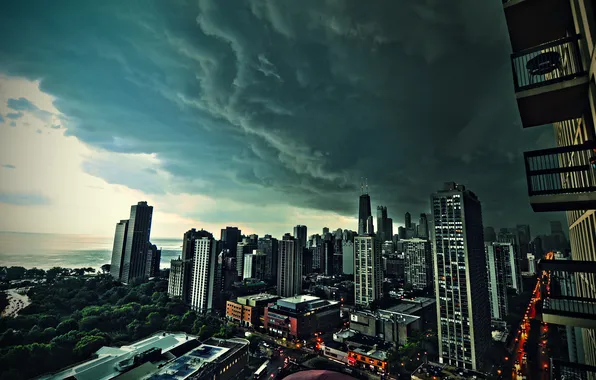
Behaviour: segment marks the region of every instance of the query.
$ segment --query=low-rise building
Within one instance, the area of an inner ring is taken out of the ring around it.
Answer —
[[[238,297],[235,301],[229,300],[226,303],[226,317],[230,320],[238,322],[243,326],[252,327],[263,325],[264,317],[264,311],[265,307],[279,299],[279,296],[265,293],[257,294]]]
[[[348,364],[353,366],[362,367],[368,369],[377,371],[381,373],[388,373],[387,352],[383,350],[379,350],[375,347],[371,348],[354,348],[348,352]]]
[[[149,337],[130,345],[119,347],[103,347],[97,351],[94,358],[67,368],[57,373],[43,376],[39,379],[48,380],[59,380],[66,379],[89,380],[100,379],[105,380],[116,379],[128,379],[149,380],[164,379],[179,380],[205,378],[217,380],[226,380],[235,378],[242,373],[248,364],[248,350],[249,342],[244,339],[221,339],[211,338],[202,343],[195,337],[182,333],[157,333]]]
[[[386,342],[396,345],[405,345],[413,331],[421,330],[420,317],[386,310],[369,311],[367,310],[353,311],[350,315],[350,328],[365,335],[382,339]]]
[[[413,298],[403,298],[398,305],[388,308],[389,311],[405,314],[417,316],[421,318],[420,324],[422,330],[432,330],[436,329],[436,320],[437,316],[436,307],[436,301],[434,298],[422,297],[417,297]]]
[[[271,335],[279,336],[288,339],[300,340],[313,338],[316,332],[330,331],[341,324],[340,313],[340,303],[336,301],[331,301],[312,296],[303,295],[293,297],[278,299],[276,303],[265,308],[264,325],[267,332]]]
[[[324,356],[328,357],[332,360],[338,361],[345,364],[348,364],[348,351],[343,344],[332,340],[333,341],[324,342],[320,344],[320,349]]]

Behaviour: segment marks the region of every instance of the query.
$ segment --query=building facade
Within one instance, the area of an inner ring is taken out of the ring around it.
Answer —
[[[440,362],[462,368],[477,369],[481,367],[485,351],[491,342],[490,321],[490,312],[486,265],[486,257],[484,251],[482,216],[480,201],[474,193],[455,183],[446,183],[444,188],[431,196],[431,203],[433,212],[434,240],[434,276],[435,282]]]
[[[145,202],[138,202],[138,204],[131,206],[130,217],[127,225],[126,240],[124,250],[124,256],[122,260],[120,281],[128,283],[135,279],[142,279],[147,277],[147,257],[150,246],[150,236],[153,208]]]
[[[252,278],[263,280],[267,280],[266,264],[267,266],[267,257],[264,253],[260,251],[255,249],[252,254],[244,254],[244,268],[243,279]]]
[[[355,305],[366,306],[376,300],[382,298],[382,290],[383,274],[381,256],[381,243],[372,235],[358,235],[354,241],[354,275]]]
[[[227,319],[237,322],[243,326],[248,327],[254,327],[263,326],[264,322],[264,311],[265,307],[279,299],[279,296],[264,293],[239,297],[235,300],[228,300],[226,303],[226,315]]]
[[[485,242],[485,249],[487,266],[489,298],[491,311],[491,320],[503,321],[508,314],[507,293],[507,266],[509,265],[510,249],[509,251],[510,244],[506,244]]]
[[[168,282],[168,295],[173,298],[182,298],[182,291],[183,269],[183,262],[180,258],[176,260],[171,260],[170,266],[170,270]]]
[[[111,261],[110,274],[116,279],[120,280],[122,273],[122,268],[126,244],[127,238],[126,239],[128,227],[129,220],[122,220],[116,225]]]
[[[266,268],[267,278],[270,283],[276,283],[277,279],[278,259],[278,240],[270,235],[266,235],[263,237],[258,239],[257,249],[265,254],[267,258],[266,261]]]
[[[203,313],[211,312],[217,306],[217,299],[221,292],[219,285],[216,281],[218,268],[218,248],[222,246],[212,237],[203,237],[195,240],[194,245],[195,252],[192,267],[192,273],[190,293],[190,307],[194,310]]]
[[[432,251],[430,241],[417,238],[415,239],[407,239],[402,241],[403,253],[405,257],[405,279],[406,283],[411,284],[413,289],[422,290],[429,288],[433,286],[432,256]]]
[[[302,293],[302,252],[297,252],[297,247],[296,240],[290,237],[287,237],[283,240],[279,241],[279,267],[277,279],[277,287],[278,295],[282,297],[291,297]]]

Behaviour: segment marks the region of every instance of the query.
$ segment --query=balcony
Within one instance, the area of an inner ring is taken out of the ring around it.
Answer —
[[[504,0],[503,5],[513,51],[518,51],[522,50],[564,37],[569,33],[566,32],[575,30],[571,7],[568,0]]]
[[[580,54],[579,36],[575,35],[554,41],[515,53],[511,55],[515,91],[522,122],[524,128],[552,123],[581,117],[588,105],[588,86],[589,82],[587,72]]]
[[[556,260],[539,260],[538,269],[547,273],[543,277],[541,293],[542,297],[541,318],[543,322],[560,325],[592,329],[596,329],[596,299],[593,294],[587,294],[591,297],[578,296],[580,283],[593,281],[596,274],[596,262],[590,261]]]
[[[524,157],[529,198],[531,206],[535,212],[545,212],[596,209],[596,145],[593,141],[580,145],[568,146],[525,152]]]
[[[584,380],[589,380],[596,379],[596,367],[588,365],[576,363],[569,362],[565,362],[560,360],[551,360],[551,379],[561,379]]]

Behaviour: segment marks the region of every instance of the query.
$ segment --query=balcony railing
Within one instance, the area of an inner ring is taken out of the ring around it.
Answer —
[[[578,145],[568,146],[525,152],[524,157],[529,196],[596,192],[596,184],[596,145],[593,141]]]
[[[596,379],[596,367],[588,365],[557,360],[552,360],[551,367],[552,372],[551,379],[558,379],[581,380],[592,380]]]
[[[517,92],[569,80],[581,76],[586,75],[587,71],[584,66],[581,58],[578,42],[581,36],[577,35],[554,41],[515,53],[511,55],[514,78],[515,91]]]

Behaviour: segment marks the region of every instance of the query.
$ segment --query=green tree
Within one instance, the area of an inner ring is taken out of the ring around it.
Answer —
[[[106,274],[110,272],[111,268],[111,264],[105,264],[103,265],[102,265],[100,269],[102,270],[102,273]]]
[[[79,326],[77,321],[71,318],[66,318],[60,322],[56,328],[58,334],[64,334],[72,330],[78,330]]]
[[[75,345],[74,350],[74,354],[82,358],[86,358],[98,350],[106,344],[106,340],[103,336],[92,335],[90,336],[85,336]]]

